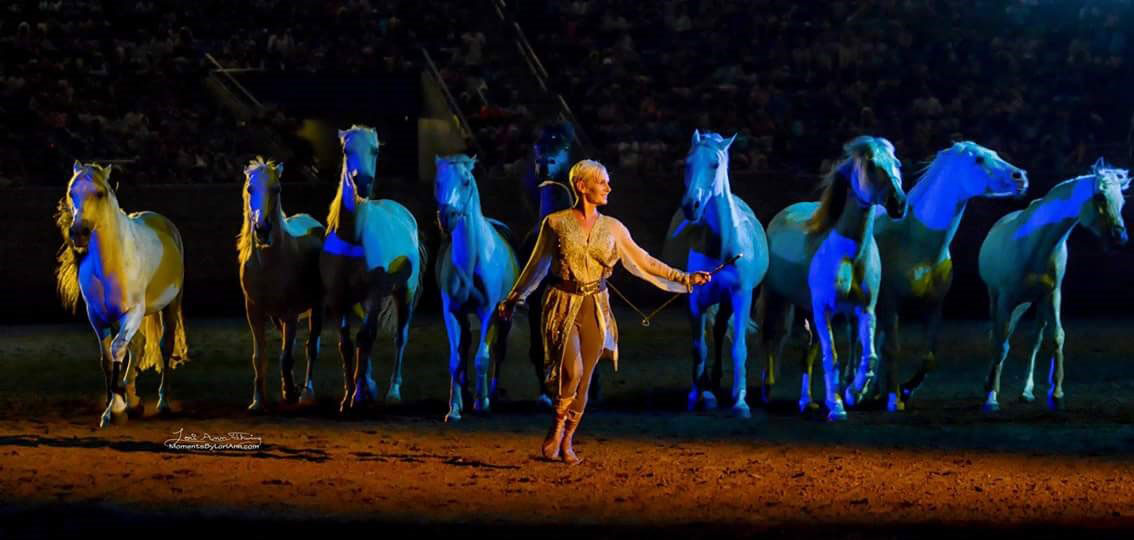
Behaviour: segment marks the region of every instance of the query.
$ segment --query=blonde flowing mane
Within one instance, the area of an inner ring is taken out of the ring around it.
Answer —
[[[78,260],[70,244],[69,231],[73,216],[73,212],[68,199],[66,195],[59,200],[54,217],[56,225],[60,231],[63,241],[56,258],[57,266],[55,273],[57,290],[63,303],[64,308],[76,314],[81,293],[78,278]]]
[[[848,162],[853,161],[855,167],[862,167],[861,161],[864,153],[870,150],[874,145],[874,138],[869,136],[859,136],[844,145],[844,154],[843,159],[833,166],[826,174],[818,187],[823,190],[819,206],[806,225],[806,230],[813,234],[821,234],[831,229],[842,214],[845,208],[849,185],[849,177],[839,172]]]

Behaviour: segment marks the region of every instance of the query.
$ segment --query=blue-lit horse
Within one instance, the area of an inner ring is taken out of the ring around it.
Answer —
[[[181,308],[183,294],[184,252],[181,237],[175,225],[162,215],[148,211],[127,214],[120,208],[115,191],[109,183],[110,166],[85,165],[75,161],[66,197],[59,201],[56,221],[64,240],[58,259],[56,274],[58,290],[66,307],[77,309],[80,295],[85,304],[87,316],[100,344],[100,358],[106,380],[107,404],[100,421],[100,428],[126,419],[127,408],[140,414],[142,405],[136,393],[135,383],[137,371],[152,368],[161,373],[157,407],[159,413],[169,412],[168,383],[171,368],[188,360],[186,335]],[[129,353],[129,367],[122,366]]]
[[[903,410],[907,400],[934,367],[938,335],[941,326],[943,301],[951,285],[953,273],[950,246],[970,199],[981,197],[989,198],[1024,195],[1028,186],[1026,172],[1000,158],[997,153],[968,141],[956,143],[938,153],[908,195],[909,211],[905,217],[895,220],[876,209],[875,236],[882,263],[882,278],[877,308],[880,358],[887,369],[888,411]],[[902,313],[926,317],[928,350],[918,371],[907,383],[899,385],[899,317]]]
[[[500,222],[486,218],[482,212],[478,188],[473,173],[476,159],[463,155],[436,157],[435,197],[439,207],[439,220],[444,234],[436,266],[436,276],[441,295],[443,316],[449,342],[450,404],[446,420],[460,420],[463,407],[462,382],[467,366],[468,348],[474,335],[470,333],[468,317],[474,313],[480,321],[479,339],[475,352],[475,379],[474,410],[487,413],[505,355],[510,323],[494,316],[496,307],[511,289],[518,275],[519,267],[516,256],[507,239],[508,229]],[[491,385],[488,380],[489,363],[495,359]]]
[[[741,417],[751,416],[746,400],[747,335],[750,324],[754,289],[761,283],[768,268],[767,242],[763,227],[747,203],[731,193],[728,171],[729,159],[728,150],[736,135],[726,139],[716,133],[701,133],[695,129],[690,150],[685,159],[685,192],[680,209],[671,220],[664,248],[664,257],[671,263],[690,271],[712,271],[729,259],[739,255],[734,264],[724,265],[709,284],[695,288],[689,296],[688,311],[692,331],[693,379],[687,407],[692,411],[699,403],[708,409],[716,408],[717,400],[714,392],[719,390],[726,332],[731,332],[732,340],[730,351],[733,367],[732,412]],[[716,350],[716,360],[711,379],[707,368],[708,348],[705,334],[706,328],[712,328]]]
[[[344,365],[345,393],[340,410],[364,407],[377,393],[369,358],[379,326],[394,333],[395,357],[386,402],[400,403],[404,353],[413,314],[421,295],[426,252],[420,239],[416,220],[404,206],[391,200],[372,200],[367,197],[372,191],[379,145],[376,133],[372,128],[357,125],[339,133],[344,155],[338,190],[330,208],[320,264],[327,318],[338,325],[340,354]],[[365,313],[357,338],[357,346],[351,341],[349,313],[360,302]]]
[[[994,355],[985,388],[987,395],[984,407],[986,411],[997,411],[1002,367],[1009,350],[1009,342],[1020,316],[1034,303],[1037,307],[1037,330],[1022,397],[1024,401],[1033,401],[1035,358],[1047,337],[1054,346],[1049,383],[1048,404],[1051,409],[1062,409],[1063,399],[1064,357],[1063,353],[1064,335],[1061,320],[1061,285],[1065,272],[1068,252],[1067,240],[1074,226],[1081,224],[1110,245],[1124,245],[1128,238],[1121,212],[1124,205],[1123,193],[1130,185],[1128,170],[1113,168],[1100,158],[1093,166],[1090,174],[1067,180],[1053,186],[1045,196],[1032,202],[1027,208],[1007,214],[995,223],[983,242],[979,254],[979,271],[989,293]]]
[[[529,208],[533,210],[537,218],[523,242],[522,253],[528,257],[534,248],[538,233],[539,225],[548,214],[573,207],[575,203],[573,190],[568,185],[568,171],[577,160],[574,144],[574,128],[569,122],[546,124],[541,130],[534,145],[531,165],[524,179],[524,190]],[[533,367],[540,391],[538,403],[549,408],[552,404],[550,393],[544,385],[545,358],[543,348],[542,327],[537,304],[528,312],[529,332],[529,359]],[[541,284],[530,297],[541,300],[546,286]],[[598,393],[598,374],[596,373],[590,387],[592,397]]]
[[[768,225],[769,267],[761,292],[759,315],[767,363],[764,375],[764,400],[768,400],[774,380],[775,360],[780,356],[796,305],[810,312],[823,361],[828,420],[846,419],[832,329],[832,319],[837,316],[854,317],[862,353],[852,388],[847,388],[847,402],[861,399],[873,376],[872,370],[877,361],[875,345],[875,309],[881,277],[881,264],[873,233],[874,226],[873,205],[883,205],[889,217],[900,218],[905,214],[906,200],[901,185],[900,165],[891,143],[883,138],[860,136],[845,145],[843,159],[826,175],[821,201],[796,203],[779,212]],[[805,361],[800,402],[800,409],[812,408],[811,371],[815,354],[808,353]]]

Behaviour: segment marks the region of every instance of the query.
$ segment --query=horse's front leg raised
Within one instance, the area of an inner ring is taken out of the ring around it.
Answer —
[[[832,314],[826,306],[816,303],[813,306],[815,329],[818,336],[823,362],[825,386],[825,403],[828,409],[828,421],[835,421],[846,420],[847,416],[840,393],[840,383],[841,375],[838,369],[836,349],[834,345],[834,337],[830,319]]]
[[[320,352],[320,345],[324,314],[321,306],[317,305],[312,308],[310,312],[308,331],[305,347],[307,365],[304,386],[299,399],[300,404],[306,406],[315,404],[316,400],[315,396],[313,371]]]
[[[112,366],[112,381],[113,387],[111,400],[103,414],[100,421],[100,427],[105,427],[116,421],[124,421],[127,408],[122,381],[124,368],[123,364],[130,342],[139,329],[145,314],[144,304],[138,303],[119,319],[119,331],[111,342],[110,347]]]
[[[865,397],[870,385],[874,378],[874,368],[877,364],[877,357],[875,343],[876,324],[874,311],[871,307],[856,308],[856,317],[858,325],[858,341],[861,355],[859,365],[855,372],[853,387],[846,389],[846,403],[851,406],[861,402]]]
[[[246,301],[245,304],[247,321],[253,338],[252,366],[254,371],[253,394],[252,400],[247,409],[253,412],[260,412],[264,410],[267,393],[266,392],[267,361],[266,348],[266,336],[265,327],[267,318],[261,310],[250,302]]]

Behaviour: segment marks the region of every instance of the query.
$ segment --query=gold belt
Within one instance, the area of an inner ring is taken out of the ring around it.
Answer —
[[[605,277],[598,280],[587,282],[583,282],[557,279],[553,282],[552,286],[562,291],[573,294],[582,295],[592,295],[606,290],[607,286]]]

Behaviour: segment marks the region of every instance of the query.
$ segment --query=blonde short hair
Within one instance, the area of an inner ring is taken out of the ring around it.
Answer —
[[[586,159],[580,161],[573,165],[569,172],[569,186],[571,190],[575,205],[577,205],[582,200],[576,188],[576,182],[580,181],[587,183],[596,180],[605,176],[609,177],[607,170],[604,165],[594,160]]]

